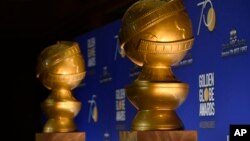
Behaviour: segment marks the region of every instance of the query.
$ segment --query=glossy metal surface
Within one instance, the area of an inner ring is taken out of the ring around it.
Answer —
[[[59,41],[58,43],[50,46],[44,49],[41,53],[38,59],[37,72],[37,77],[42,83],[45,87],[51,90],[51,94],[47,98],[42,104],[42,109],[47,117],[48,119],[44,127],[43,132],[49,133],[50,132],[70,132],[76,130],[76,126],[73,120],[80,110],[81,106],[81,102],[77,101],[72,95],[71,90],[75,88],[81,81],[85,76],[86,71],[84,61],[77,43],[68,41]]]
[[[187,96],[188,90],[188,85],[178,80],[174,75],[171,69],[172,65],[181,61],[192,46],[194,38],[193,37],[191,21],[186,11],[182,0],[140,0],[133,4],[126,12],[123,17],[121,29],[119,34],[120,46],[125,52],[128,58],[137,65],[142,66],[142,70],[136,81],[126,88],[127,95],[132,104],[139,110],[132,124],[132,130],[179,130],[184,128],[181,121],[176,114],[174,110],[184,101]]]

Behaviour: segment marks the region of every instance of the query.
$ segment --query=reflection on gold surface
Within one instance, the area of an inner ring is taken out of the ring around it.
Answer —
[[[74,42],[64,41],[59,41],[58,43],[50,46],[44,49],[41,53],[38,59],[37,72],[37,77],[42,83],[45,87],[51,90],[51,94],[47,98],[42,104],[42,109],[48,118],[47,122],[44,126],[43,132],[49,133],[50,132],[68,132],[76,130],[76,126],[73,120],[73,118],[77,115],[80,110],[81,106],[81,102],[77,101],[72,95],[71,90],[78,86],[81,81],[85,76],[85,66],[84,61],[79,48],[78,44]]]
[[[189,49],[191,49],[193,42],[193,37],[191,21],[186,11],[182,0],[140,0],[135,3],[128,9],[124,15],[119,35],[120,47],[125,50],[126,55],[131,61],[140,66],[142,66],[142,70],[138,78],[130,85],[126,89],[127,96],[133,105],[139,110],[135,117],[131,126],[132,130],[179,130],[184,128],[182,122],[174,110],[180,106],[187,97],[188,89],[188,85],[178,80],[174,75],[171,69],[171,66],[181,61],[184,57]]]

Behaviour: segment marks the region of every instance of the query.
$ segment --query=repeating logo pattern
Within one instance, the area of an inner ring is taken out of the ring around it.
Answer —
[[[229,140],[229,124],[238,122],[243,123],[250,123],[250,115],[247,108],[250,107],[249,102],[248,84],[249,76],[246,72],[250,72],[249,66],[246,62],[250,59],[247,41],[249,37],[250,29],[246,28],[250,23],[250,14],[238,11],[248,11],[247,7],[242,4],[250,4],[250,1],[244,0],[237,2],[230,0],[225,3],[221,1],[209,0],[199,0],[195,1],[186,1],[190,9],[190,16],[197,20],[194,26],[196,37],[192,51],[187,53],[183,60],[173,67],[190,66],[179,69],[173,69],[177,77],[189,84],[189,95],[186,100],[187,104],[183,107],[180,107],[180,117],[183,121],[188,120],[188,122],[184,122],[185,128],[197,130],[199,134],[198,139],[206,141],[210,140],[217,141],[224,141]],[[89,133],[86,139],[89,140],[99,140],[112,141],[119,140],[119,131],[128,131],[132,121],[136,113],[136,109],[128,102],[125,93],[125,87],[130,84],[138,77],[141,68],[135,65],[128,59],[124,59],[125,54],[119,46],[119,40],[117,34],[119,27],[120,21],[117,21],[78,38],[81,47],[86,55],[87,67],[87,74],[94,74],[90,77],[86,76],[86,86],[75,91],[81,94],[79,100],[84,101],[89,100],[86,106],[81,109],[85,112],[78,119],[86,119],[77,124],[82,129]],[[229,15],[221,13],[227,11],[238,17],[232,17]],[[237,9],[233,12],[226,8],[226,6]],[[208,43],[209,47],[204,50],[204,42]],[[91,73],[96,69],[100,70],[99,73]],[[93,90],[98,93],[93,96]],[[98,131],[93,134],[89,132]],[[215,50],[220,51],[215,54]],[[220,58],[230,58],[231,59],[222,59]],[[212,32],[214,34],[205,34]],[[234,63],[236,59],[238,63]],[[99,57],[104,55],[104,58]]]

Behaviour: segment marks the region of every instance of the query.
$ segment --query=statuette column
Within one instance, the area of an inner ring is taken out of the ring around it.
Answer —
[[[72,94],[71,90],[78,86],[79,84],[85,76],[86,71],[85,68],[84,60],[81,54],[79,46],[76,42],[64,41],[58,41],[56,44],[49,46],[42,51],[38,59],[37,72],[37,77],[47,89],[51,90],[50,94],[47,98],[42,104],[42,109],[48,119],[45,125],[44,124],[43,132],[48,133],[58,133],[71,132],[76,131],[77,128],[73,118],[77,115],[81,108],[81,102],[75,99]]]
[[[138,110],[132,124],[131,129],[135,131],[162,130],[180,130],[184,129],[183,123],[174,110],[179,107],[184,101],[188,94],[188,84],[182,82],[175,77],[171,69],[172,65],[177,63],[183,59],[187,52],[192,46],[194,38],[193,37],[191,21],[186,11],[182,0],[139,0],[130,7],[128,9],[123,16],[122,23],[119,35],[120,46],[125,52],[128,58],[137,65],[142,66],[142,70],[138,78],[130,85],[126,89],[127,96],[130,101]]]

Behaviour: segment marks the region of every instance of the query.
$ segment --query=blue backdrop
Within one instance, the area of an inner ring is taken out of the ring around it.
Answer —
[[[193,33],[195,38],[194,45],[185,58],[178,64],[173,67],[174,73],[179,80],[189,84],[190,87],[189,94],[186,100],[176,111],[184,123],[186,130],[198,130],[198,140],[203,141],[226,141],[229,134],[229,124],[250,124],[250,55],[248,49],[248,42],[250,39],[250,17],[249,10],[250,2],[247,0],[234,1],[234,0],[193,0],[192,1],[184,0],[186,8],[191,19],[193,27]],[[87,70],[87,74],[85,78],[78,88],[74,89],[74,95],[78,100],[82,102],[82,109],[75,119],[79,131],[86,131],[86,141],[119,141],[119,131],[126,130],[130,130],[131,123],[136,113],[136,109],[131,104],[126,97],[124,88],[134,80],[138,75],[140,69],[136,66],[126,57],[121,54],[117,42],[117,37],[121,22],[122,21],[118,20],[107,25],[75,38],[80,45],[86,64]],[[208,12],[213,8],[215,12],[215,16],[214,20],[207,20]],[[215,22],[215,26],[211,29],[211,22]],[[205,17],[205,21],[200,19]]]

